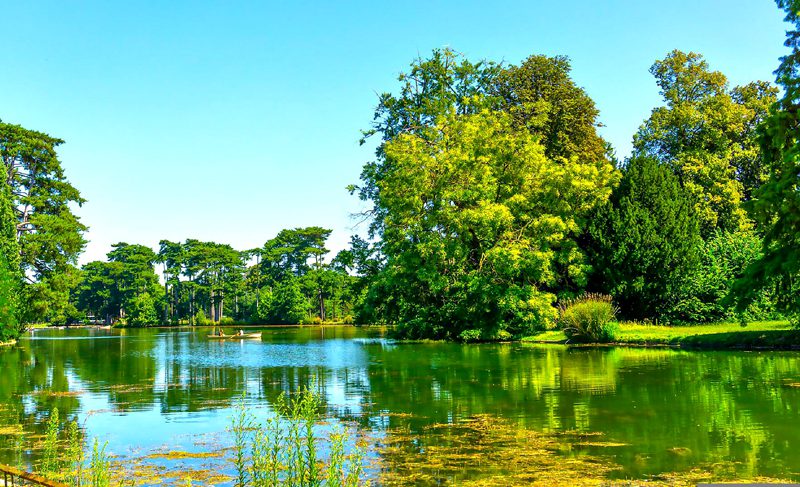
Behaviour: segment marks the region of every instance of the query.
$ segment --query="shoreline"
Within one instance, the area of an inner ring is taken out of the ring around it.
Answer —
[[[800,351],[800,329],[793,329],[788,321],[753,322],[744,327],[737,323],[725,323],[689,326],[664,326],[629,324],[621,324],[617,339],[609,343],[568,343],[565,335],[559,330],[541,332],[521,339],[521,343],[550,344],[559,344],[574,347],[606,347],[613,346],[655,348],[669,348],[689,350],[732,350],[775,351]]]
[[[739,350],[762,351],[800,351],[800,329],[793,329],[788,321],[752,322],[744,327],[737,323],[723,323],[699,325],[671,326],[648,325],[621,323],[618,339],[608,343],[569,343],[565,335],[559,330],[549,330],[540,332],[514,340],[485,341],[473,343],[512,343],[567,346],[576,348],[620,347],[643,348],[666,348],[688,350]],[[166,330],[207,329],[223,328],[258,329],[316,328],[338,327],[370,328],[370,325],[358,325],[350,323],[316,323],[312,324],[243,324],[221,325],[160,325],[145,327],[135,327],[119,326],[111,329],[128,329],[145,328]],[[399,344],[446,342],[442,340],[412,340],[396,339]],[[67,326],[63,329],[99,329],[96,325]],[[17,342],[0,343],[0,346],[10,346]]]

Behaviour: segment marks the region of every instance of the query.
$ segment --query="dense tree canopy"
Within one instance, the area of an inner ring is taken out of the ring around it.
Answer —
[[[678,300],[682,283],[689,275],[697,261],[697,250],[701,242],[698,219],[693,211],[693,200],[686,193],[670,169],[652,158],[639,156],[630,160],[624,169],[622,179],[608,203],[597,214],[589,226],[591,259],[597,271],[594,277],[594,287],[613,296],[628,319],[667,318],[667,313]]]
[[[757,82],[730,90],[726,77],[722,73],[710,70],[708,64],[700,54],[675,51],[652,66],[651,72],[655,77],[666,105],[654,109],[633,139],[636,154],[652,157],[673,170],[686,190],[694,198],[694,208],[700,218],[702,235],[708,236],[718,229],[725,231],[735,231],[747,228],[748,222],[741,201],[763,182],[764,177],[755,140],[755,126],[764,118],[767,108],[775,99],[777,90],[765,83]]]
[[[529,132],[517,130],[510,115],[486,110],[470,115],[449,114],[438,119],[436,125],[423,136],[404,133],[385,145],[385,154],[394,169],[379,183],[381,208],[385,213],[382,251],[388,256],[383,280],[392,283],[394,305],[384,311],[410,335],[455,338],[468,329],[480,329],[490,336],[504,330],[516,335],[537,326],[543,327],[552,322],[554,296],[550,291],[567,282],[584,283],[586,262],[573,239],[580,230],[580,217],[608,197],[615,170],[608,163],[584,164],[574,160],[557,162],[545,157],[544,149]]]
[[[75,282],[77,271],[72,267],[85,244],[83,233],[86,228],[73,213],[71,205],[85,202],[80,194],[68,181],[55,150],[63,141],[40,132],[29,130],[17,125],[0,122],[0,154],[3,184],[0,189],[3,199],[4,237],[7,241],[8,225],[13,225],[15,245],[8,242],[1,244],[5,259],[12,268],[12,279],[25,279],[25,285],[16,288],[18,308],[14,313],[23,323],[35,321],[63,321],[74,313],[69,300],[70,290]]]
[[[500,72],[493,91],[501,98],[500,107],[513,115],[516,122],[536,136],[544,148],[545,154],[550,159],[564,158],[569,159],[575,157],[582,161],[601,161],[607,156],[607,145],[597,132],[599,111],[594,102],[583,89],[577,86],[570,77],[571,66],[568,58],[564,56],[551,57],[540,55],[529,56],[520,66],[511,66]]]
[[[258,249],[239,251],[226,244],[188,239],[184,242],[160,241],[157,253],[147,246],[123,243],[115,244],[108,256],[108,262],[90,262],[83,267],[80,282],[73,293],[76,306],[88,317],[139,326],[167,323],[207,324],[214,323],[295,323],[312,321],[351,320],[357,278],[341,263],[355,252],[347,249],[329,263],[325,259],[328,250],[324,247],[331,231],[320,227],[307,227],[282,231]],[[163,289],[155,270],[160,264],[163,274]]]
[[[753,200],[748,206],[749,214],[764,230],[763,255],[748,268],[745,277],[739,281],[735,290],[740,309],[744,309],[757,299],[762,288],[774,287],[779,306],[796,319],[800,312],[800,210],[800,120],[797,110],[800,105],[800,3],[796,0],[778,0],[778,5],[786,11],[786,21],[792,24],[793,29],[788,32],[785,45],[791,49],[790,53],[782,58],[776,73],[778,84],[784,88],[783,96],[778,103],[772,106],[768,115],[758,131],[764,164],[769,174],[768,181],[756,191]]]

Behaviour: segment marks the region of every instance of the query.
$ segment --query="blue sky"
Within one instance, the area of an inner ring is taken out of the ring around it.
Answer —
[[[471,2],[463,1],[343,2],[190,1],[84,2],[42,1],[4,3],[5,34],[0,49],[0,119],[66,139],[60,153],[69,178],[89,202],[77,211],[90,229],[84,262],[103,258],[113,242],[141,243],[156,247],[158,240],[194,238],[229,243],[240,249],[256,247],[285,227],[319,225],[335,229],[329,247],[344,248],[355,223],[349,216],[362,207],[344,188],[357,180],[362,164],[373,156],[371,148],[358,146],[359,130],[368,127],[378,93],[397,89],[396,77],[418,55],[426,55],[433,48],[448,46],[470,57],[517,63],[534,52],[571,57],[574,78],[598,104],[604,126],[601,131],[623,157],[629,152],[631,136],[660,99],[648,66],[674,48],[700,52],[735,85],[758,79],[772,80],[778,57],[784,53],[782,15],[771,0],[607,0]]]

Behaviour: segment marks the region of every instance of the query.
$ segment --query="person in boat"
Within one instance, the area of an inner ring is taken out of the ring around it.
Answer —
[[[240,329],[238,332],[239,337],[240,336],[243,336],[244,334],[243,330]]]

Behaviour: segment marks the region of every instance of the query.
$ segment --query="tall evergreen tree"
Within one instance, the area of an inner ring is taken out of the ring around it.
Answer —
[[[662,318],[678,298],[682,282],[696,263],[698,246],[700,242],[699,225],[693,207],[693,202],[669,168],[648,157],[634,157],[624,169],[622,180],[607,203],[589,225],[590,245],[590,259],[595,269],[592,287],[612,295],[626,318],[634,319]]]
[[[15,217],[13,202],[10,188],[4,180],[0,180],[0,342],[17,337],[19,330],[19,299],[20,284],[19,249],[16,239]]]
[[[15,239],[19,246],[19,258],[8,259],[19,263],[21,273],[30,285],[24,287],[24,320],[48,320],[65,308],[75,273],[74,265],[85,244],[83,233],[86,228],[72,211],[72,204],[82,204],[84,200],[77,189],[68,182],[55,149],[64,142],[41,132],[26,129],[21,126],[0,122],[0,177],[9,189],[13,211]]]

